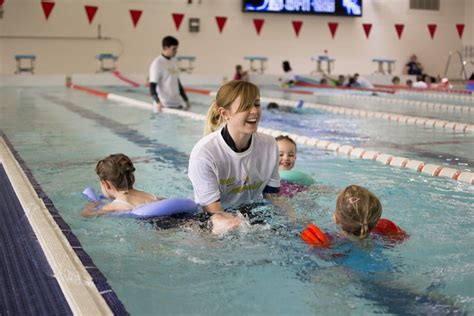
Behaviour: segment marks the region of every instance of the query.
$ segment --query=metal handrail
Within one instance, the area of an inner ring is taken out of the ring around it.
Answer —
[[[460,73],[462,81],[463,79],[463,84],[468,78],[467,73],[465,68],[466,62],[463,58],[462,53],[459,51],[450,51],[449,54],[446,66],[445,68],[444,77],[447,77],[448,68],[449,68],[452,56],[456,52],[459,57],[461,65],[461,71]],[[464,73],[464,79],[462,76]]]

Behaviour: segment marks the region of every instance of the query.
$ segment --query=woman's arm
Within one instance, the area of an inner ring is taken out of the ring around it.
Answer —
[[[212,226],[212,233],[215,234],[220,235],[230,231],[239,227],[242,222],[242,218],[233,214],[223,211],[220,201],[216,201],[206,206],[203,206],[203,209],[207,212],[213,214],[210,219]]]
[[[219,202],[221,201],[217,201],[205,206],[203,206],[203,209],[207,212],[211,213],[212,214],[222,213],[223,212],[221,203]]]

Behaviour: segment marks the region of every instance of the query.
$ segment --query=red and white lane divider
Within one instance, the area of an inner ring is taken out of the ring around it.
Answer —
[[[328,92],[287,89],[278,89],[278,91],[289,93],[320,96],[327,96],[329,95],[340,102],[356,100],[367,101],[372,102],[377,101],[377,104],[381,105],[386,104],[392,104],[417,107],[417,108],[444,112],[454,112],[474,114],[474,106],[460,105],[448,104],[436,102],[429,102],[423,101],[402,99],[390,97],[390,98],[385,97],[349,94],[333,94]],[[472,101],[469,103],[474,105],[474,97],[472,97]],[[351,105],[346,103],[340,105]]]
[[[404,115],[395,113],[387,112],[373,111],[348,107],[326,105],[308,102],[304,102],[302,107],[339,114],[349,115],[367,118],[373,118],[382,119],[395,122],[399,124],[414,125],[435,128],[441,128],[466,133],[474,133],[474,124],[469,124],[423,117]],[[261,101],[268,102],[275,102],[282,105],[298,108],[302,105],[301,101],[288,100],[276,98],[261,97]]]
[[[117,71],[113,71],[112,74],[119,79],[127,83],[136,88],[141,86],[140,85],[140,84],[128,78],[121,74],[121,72],[116,70]]]
[[[267,97],[261,97],[261,101],[268,102],[275,102],[282,105],[298,108],[303,104],[304,107],[332,113],[357,116],[361,117],[383,119],[395,122],[401,124],[421,126],[435,128],[441,128],[458,132],[469,133],[474,133],[474,125],[460,122],[451,121],[415,116],[406,115],[389,112],[373,111],[348,107],[327,105],[309,102],[306,102],[291,100]],[[362,100],[375,100],[373,96],[337,95],[332,97],[340,98],[341,100],[361,97]],[[385,101],[390,100],[391,103],[397,103],[391,99],[389,99],[379,98]],[[209,92],[209,95],[214,96],[216,92]],[[454,108],[458,106],[450,106]],[[471,109],[467,107],[469,111]]]
[[[447,177],[459,181],[474,185],[474,173],[470,172],[462,171],[452,168],[431,164],[416,160],[411,160],[407,158],[369,150],[362,148],[328,141],[290,133],[272,129],[259,127],[259,131],[272,136],[287,135],[293,139],[296,143],[334,152],[338,155],[353,158],[373,160],[383,164],[395,167],[405,168],[433,176]],[[104,92],[89,88],[71,84],[70,88],[86,92],[90,94],[150,111],[152,108],[152,104],[147,102],[141,101],[111,93]],[[199,121],[206,121],[206,115],[168,108],[164,108],[162,112],[188,118]],[[210,95],[216,95],[212,91],[197,89],[188,89],[188,92]]]
[[[337,86],[333,86],[325,84],[319,84],[302,81],[296,81],[295,86],[307,87],[314,88],[326,89],[347,90],[359,91],[376,92],[380,92],[384,93],[393,94],[396,92],[393,88],[359,88],[353,87]]]
[[[411,87],[398,85],[389,85],[375,84],[374,86],[377,88],[392,89],[396,91],[406,91],[422,93],[433,92],[441,93],[446,94],[451,94],[470,95],[473,93],[472,92],[468,90],[458,89],[452,89],[448,88],[449,84],[447,83],[443,86],[438,86],[436,87],[432,85],[430,87],[424,88]]]
[[[331,95],[331,97],[337,98],[343,100],[351,100],[372,101],[370,102],[376,101],[379,103],[392,104],[399,105],[416,107],[422,109],[434,110],[437,111],[450,112],[469,113],[474,114],[474,106],[468,106],[448,104],[439,103],[422,101],[402,99],[390,98],[374,96],[348,95]],[[319,96],[327,95],[328,94],[316,93],[312,94]]]
[[[311,146],[316,148],[335,152],[337,155],[346,157],[373,160],[383,164],[395,167],[405,168],[433,176],[447,177],[459,181],[474,185],[474,173],[470,172],[461,171],[453,168],[431,164],[416,160],[411,160],[407,158],[365,149],[366,148],[355,147],[348,145],[331,142],[294,134],[285,133],[281,131],[265,128],[259,128],[259,131],[275,137],[281,135],[287,135],[293,139],[296,143]]]
[[[422,96],[423,98],[427,98],[435,100],[457,101],[464,102],[470,104],[474,104],[474,96],[471,91],[465,90],[469,93],[463,94],[456,94],[439,92],[435,93],[431,92],[418,92],[410,90],[400,90],[396,92],[396,95],[402,95],[416,97]]]
[[[123,96],[94,89],[74,84],[71,84],[67,87],[77,90],[85,92],[92,95],[101,97],[109,100],[127,104],[131,106],[147,110],[152,110],[153,105],[147,102],[134,99]],[[193,119],[201,121],[206,119],[205,115],[189,112],[168,108],[162,108],[163,112]],[[195,89],[189,89],[188,92],[195,93],[203,93],[203,90]],[[210,93],[206,92],[207,96]]]

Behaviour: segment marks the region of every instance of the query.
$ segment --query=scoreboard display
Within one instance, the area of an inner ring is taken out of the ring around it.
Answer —
[[[320,15],[329,15],[355,17],[362,17],[362,0],[243,0],[243,12],[266,13],[282,13],[297,14]]]

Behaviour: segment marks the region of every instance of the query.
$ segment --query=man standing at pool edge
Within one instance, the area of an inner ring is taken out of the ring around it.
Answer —
[[[181,98],[185,101],[185,109],[190,109],[190,104],[186,94],[182,86],[178,76],[179,71],[175,57],[177,53],[179,43],[177,39],[171,36],[165,36],[162,41],[162,54],[154,59],[150,66],[149,72],[150,92],[153,99],[154,109],[153,107],[154,112],[161,112],[162,107],[176,108],[179,109],[183,107]]]

